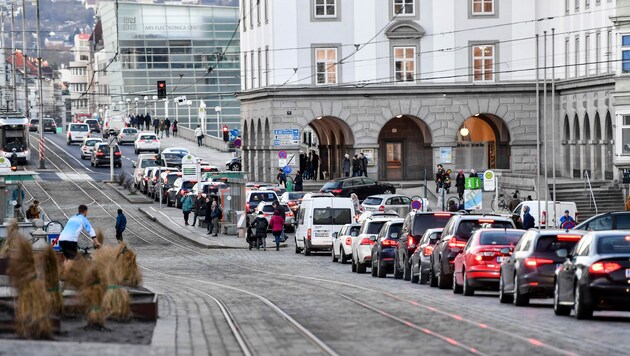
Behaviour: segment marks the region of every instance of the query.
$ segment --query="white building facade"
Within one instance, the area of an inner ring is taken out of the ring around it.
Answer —
[[[241,0],[241,121],[244,137],[244,167],[254,179],[271,180],[278,167],[277,152],[315,151],[321,158],[321,177],[340,177],[343,155],[364,152],[369,158],[368,176],[391,180],[410,180],[431,177],[437,163],[454,170],[491,169],[530,174],[536,171],[538,136],[549,157],[547,169],[551,170],[551,155],[557,156],[556,174],[567,177],[581,176],[586,169],[595,180],[618,178],[620,173],[612,164],[619,138],[612,133],[617,121],[612,96],[619,73],[620,39],[613,21],[619,1],[599,0],[539,0],[522,2],[495,0]],[[536,34],[540,41],[540,114],[536,111]],[[544,31],[547,35],[547,110],[543,111]],[[551,72],[556,78],[554,104],[551,108]],[[284,133],[298,131],[300,140],[288,140]],[[537,127],[536,116],[540,116],[540,133]]]

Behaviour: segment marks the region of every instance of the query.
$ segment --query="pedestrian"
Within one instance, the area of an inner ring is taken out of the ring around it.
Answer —
[[[145,130],[149,130],[150,129],[151,121],[151,117],[149,113],[148,112],[145,116]]]
[[[302,151],[300,151],[299,160],[299,171],[301,172],[305,172],[306,166],[307,157],[305,153]]]
[[[25,215],[22,208],[22,205],[18,203],[14,207],[14,218],[19,222],[24,222],[25,220]]]
[[[159,134],[159,130],[160,120],[157,118],[156,117],[153,121],[154,132],[157,136]]]
[[[475,169],[471,169],[471,171],[469,177],[472,178],[478,178],[478,175]]]
[[[148,114],[143,114],[145,115],[140,115],[137,120],[137,129],[140,130],[145,126],[146,118]]]
[[[532,195],[528,195],[526,201],[533,201],[532,197],[530,196]]]
[[[211,224],[209,224],[208,229],[208,234],[213,234],[211,235],[215,237],[218,236],[219,228],[219,222],[222,217],[223,214],[221,209],[216,201],[212,201],[212,203],[210,213]]]
[[[165,120],[160,120],[159,125],[160,138],[164,138],[165,130]]]
[[[303,189],[303,179],[302,175],[301,170],[298,170],[295,177],[294,182],[294,191],[301,192]]]
[[[117,215],[115,228],[116,232],[116,238],[119,244],[123,242],[123,235],[122,235],[126,228],[127,220],[125,215],[124,214],[122,209],[118,209],[117,211],[118,215]]]
[[[456,178],[456,188],[459,196],[459,200],[462,200],[463,198],[465,187],[465,177],[464,173],[462,169],[460,169]]]
[[[564,214],[560,219],[560,227],[563,229],[570,229],[576,226],[576,222],[572,216],[570,216],[569,210],[565,210]]]
[[[349,177],[350,176],[351,162],[349,158],[349,154],[345,154],[345,156],[342,165],[343,172],[345,177]]]
[[[173,137],[177,137],[178,127],[178,121],[179,120],[175,119],[172,125],[172,127]]]
[[[281,242],[283,242],[286,240],[285,235],[284,227],[284,223],[286,220],[286,212],[284,208],[278,201],[274,201],[273,204],[274,208],[274,212],[278,212],[283,221],[281,237]]]
[[[521,201],[519,198],[517,193],[515,192],[513,195],[513,196],[508,205],[508,208],[510,212],[514,211],[521,202]]]
[[[307,159],[306,164],[306,175],[305,179],[313,179],[313,167],[311,157],[310,159],[310,155]]]
[[[164,128],[166,133],[166,137],[168,138],[170,134],[171,123],[167,116],[164,122]]]
[[[626,211],[630,211],[630,197],[629,195],[625,203],[625,209]]]
[[[280,216],[280,212],[279,210],[275,210],[273,215],[270,221],[271,230],[275,240],[276,246],[276,251],[279,251],[279,248],[284,227],[284,219]]]
[[[286,187],[286,182],[287,180],[286,175],[283,170],[282,168],[278,169],[277,180],[279,186],[282,187]]]
[[[526,230],[535,227],[535,221],[534,217],[530,214],[530,209],[527,205],[524,209],[523,222],[523,229]]]
[[[190,212],[191,212],[193,207],[192,198],[185,192],[183,197],[181,198],[182,208],[182,213],[183,211],[185,225],[187,226],[190,224],[188,223]]]
[[[319,155],[315,152],[313,152],[312,160],[313,172],[313,180],[318,180],[319,178]]]
[[[360,164],[357,153],[353,156],[352,163],[352,176],[354,177],[359,176],[360,172]]]
[[[40,219],[41,214],[41,210],[39,206],[40,202],[38,200],[34,200],[32,204],[29,207],[26,213],[26,218],[32,220],[36,219]]]
[[[198,147],[201,147],[202,145],[202,141],[204,137],[204,135],[200,126],[201,125],[197,125],[197,126],[194,132],[195,132],[195,136],[197,140]]]
[[[193,219],[192,226],[196,226],[197,219],[199,216],[199,226],[201,226],[202,217],[205,217],[207,208],[206,204],[206,200],[202,192],[198,192],[194,205],[193,214]]]
[[[262,245],[264,251],[266,251],[266,243],[267,231],[269,224],[262,211],[259,211],[257,216],[255,220],[253,221],[251,226],[255,229],[255,233],[257,240],[257,250],[259,250],[261,245]]]
[[[437,165],[437,170],[435,178],[436,188],[436,193],[439,193],[439,190],[443,187],[443,183],[444,169],[442,165],[440,164]]]
[[[66,271],[71,267],[72,263],[71,261],[76,258],[78,251],[78,238],[82,231],[86,232],[92,240],[93,247],[99,249],[100,244],[96,238],[96,233],[87,218],[88,208],[87,206],[82,204],[78,208],[78,214],[69,219],[59,236],[59,246],[65,258],[64,266]]]
[[[360,166],[362,175],[366,177],[368,177],[367,173],[368,159],[364,154],[365,153],[360,153],[359,158]]]
[[[137,117],[135,116],[131,116],[129,120],[129,123],[131,127],[136,127],[137,121]]]
[[[351,195],[350,197],[354,206],[355,214],[359,214],[360,208],[360,202],[357,195],[355,193],[351,193]]]

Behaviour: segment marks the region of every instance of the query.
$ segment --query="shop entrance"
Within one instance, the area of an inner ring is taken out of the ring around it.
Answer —
[[[378,141],[379,145],[379,178],[387,181],[406,180],[415,180],[424,179],[425,173],[429,178],[431,175],[433,162],[431,144],[432,140],[430,130],[424,122],[416,117],[408,115],[400,115],[387,122],[381,130]]]

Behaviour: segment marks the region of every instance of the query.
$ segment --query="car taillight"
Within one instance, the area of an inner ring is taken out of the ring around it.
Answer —
[[[546,219],[547,215],[546,211],[543,211],[542,214],[541,221],[541,225],[546,225]]]
[[[292,206],[296,205],[297,204],[293,201],[289,201],[288,200],[287,205],[291,207]]]
[[[82,146],[83,151],[84,150],[87,149],[87,146]]]
[[[157,143],[159,141],[156,139],[152,141],[155,143]]]
[[[382,205],[380,205],[378,210],[381,211],[385,211],[385,207]]]
[[[312,239],[312,231],[313,230],[309,229],[307,231],[307,239],[310,240]]]
[[[555,263],[552,259],[537,258],[533,257],[535,258],[526,258],[524,261],[525,265],[529,267],[536,267],[545,264],[551,264]]]
[[[349,246],[352,244],[352,239],[351,237],[347,237],[345,241],[345,243],[348,247]]]
[[[398,246],[398,242],[394,240],[392,240],[386,239],[382,241],[382,246],[387,247],[393,247]]]
[[[117,156],[121,156],[121,152],[115,152],[114,155]]]
[[[413,236],[408,236],[408,238],[407,242],[408,248],[412,248],[415,247],[415,242]]]
[[[331,193],[336,194],[340,194],[342,193],[342,189],[335,189],[331,191],[333,192]]]
[[[90,137],[90,133],[88,131],[87,135],[88,139]]]
[[[557,238],[558,241],[563,242],[576,242],[580,240],[582,236],[580,235],[558,235]]]
[[[478,262],[487,261],[493,261],[496,254],[494,251],[478,251],[475,255],[475,256],[474,260]]]
[[[621,269],[621,265],[617,263],[613,262],[597,262],[593,264],[592,264],[590,268],[589,269],[589,273],[596,274],[608,274],[618,270]]]
[[[97,151],[96,156],[102,156],[105,154],[102,152],[98,152]]]
[[[448,244],[449,248],[453,249],[456,248],[464,248],[466,244],[466,242],[464,241],[459,241],[456,237],[452,237],[449,241]]]
[[[433,246],[431,245],[426,245],[423,250],[423,255],[425,256],[430,256],[433,250]]]
[[[432,215],[436,216],[443,217],[451,216],[451,214],[447,213],[435,213]]]
[[[369,238],[363,238],[360,243],[360,245],[371,245],[375,244],[375,241],[373,241]]]

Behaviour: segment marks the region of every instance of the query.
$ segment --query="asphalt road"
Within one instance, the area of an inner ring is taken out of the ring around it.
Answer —
[[[598,312],[592,321],[578,321],[573,318],[554,316],[550,301],[534,301],[531,307],[518,307],[500,304],[496,293],[479,293],[473,297],[456,296],[449,290],[440,290],[394,279],[390,276],[384,279],[352,273],[349,265],[332,263],[329,255],[323,253],[308,257],[295,253],[291,239],[288,247],[278,251],[250,251],[246,249],[198,249],[138,213],[137,207],[124,201],[100,182],[39,181],[26,184],[30,194],[42,201],[47,214],[61,220],[73,213],[79,203],[89,204],[89,217],[95,226],[105,229],[108,243],[114,243],[114,219],[116,207],[123,207],[128,217],[127,241],[138,253],[147,286],[161,293],[160,319],[152,347],[141,351],[148,354],[205,354],[232,355],[237,354],[282,355],[311,354],[370,355],[465,354],[512,355],[535,354],[549,355],[580,354],[587,355],[630,354],[630,313]],[[60,134],[52,140],[60,146],[51,146],[50,163],[48,168],[92,175],[106,174],[108,168],[92,169],[87,161],[77,163],[78,146],[67,147]],[[39,344],[31,341],[15,351],[36,351]],[[77,349],[77,345],[68,344],[55,348],[61,353]],[[101,345],[92,350],[105,354],[111,346]],[[123,147],[124,156],[133,157],[133,148]],[[229,322],[223,310],[228,310],[233,322]],[[229,332],[234,324],[238,332]]]

